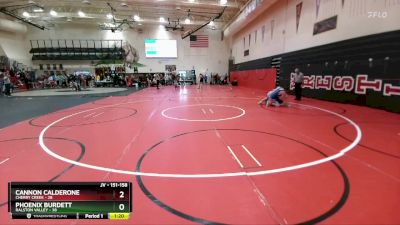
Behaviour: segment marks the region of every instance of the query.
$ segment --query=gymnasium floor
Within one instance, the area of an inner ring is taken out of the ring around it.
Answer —
[[[195,223],[252,224],[400,224],[400,115],[370,108],[305,98],[300,102],[292,102],[288,108],[261,107],[256,104],[263,92],[237,87],[232,90],[227,86],[205,86],[200,91],[194,86],[186,86],[176,90],[172,87],[148,88],[127,96],[109,97],[62,110],[9,126],[0,130],[0,224],[25,224],[26,220],[11,220],[7,212],[7,181],[129,181],[133,183],[133,211],[130,220],[118,222],[122,224],[191,224]],[[88,220],[36,221],[31,220],[29,224],[116,224],[111,221]]]

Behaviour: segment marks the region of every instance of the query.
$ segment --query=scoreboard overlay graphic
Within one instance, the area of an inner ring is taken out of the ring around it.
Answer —
[[[132,184],[129,182],[78,182],[74,183],[58,182],[51,183],[43,182],[9,182],[9,198],[8,211],[13,219],[116,219],[120,220],[124,219],[128,219],[132,210]]]

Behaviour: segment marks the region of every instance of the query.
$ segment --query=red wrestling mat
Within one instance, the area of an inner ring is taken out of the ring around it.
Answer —
[[[290,107],[258,107],[257,102],[266,92],[241,87],[205,86],[200,90],[193,86],[186,86],[176,90],[172,87],[150,88],[125,97],[112,97],[53,113],[0,130],[0,224],[26,224],[27,220],[11,220],[7,211],[7,181],[69,182],[78,181],[128,181],[133,183],[133,211],[128,221],[78,220],[29,220],[30,224],[189,224],[197,223],[248,224],[297,224],[301,223],[342,224],[400,224],[400,190],[400,115],[369,108],[321,101],[306,98],[300,102],[291,102]],[[149,178],[148,173],[157,175]],[[144,172],[140,177],[136,172]]]

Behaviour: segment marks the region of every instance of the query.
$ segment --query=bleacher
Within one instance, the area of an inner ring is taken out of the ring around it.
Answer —
[[[61,39],[57,40],[30,40],[31,48],[30,53],[33,54],[32,60],[119,60],[124,59],[124,53],[123,44],[122,40],[72,40]]]

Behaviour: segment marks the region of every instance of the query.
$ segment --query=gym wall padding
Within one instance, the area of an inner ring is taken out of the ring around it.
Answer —
[[[304,86],[303,93],[304,96],[325,100],[373,107],[400,113],[400,31],[388,32],[361,37],[287,53],[237,64],[230,65],[230,71],[233,72],[253,68],[270,68],[272,58],[281,57],[279,82],[285,89],[290,90],[291,84],[291,74],[295,68],[299,68],[307,78],[308,84]],[[347,90],[341,90],[337,88],[344,77],[352,83]],[[325,81],[327,86],[322,85]],[[318,78],[319,84],[316,83]]]
[[[250,88],[260,89],[265,91],[270,90],[274,88],[276,83],[276,69],[268,68],[270,69],[260,69],[250,70],[238,71],[234,71],[230,73],[230,81],[237,81],[238,85],[238,86]]]

